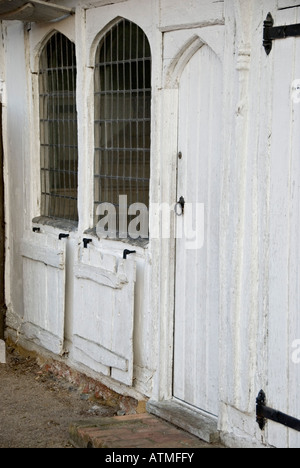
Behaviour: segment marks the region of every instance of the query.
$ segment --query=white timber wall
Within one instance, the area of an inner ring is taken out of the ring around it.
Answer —
[[[134,259],[136,274],[130,276],[134,285],[131,301],[133,308],[132,320],[124,313],[124,324],[131,327],[131,338],[125,333],[123,338],[122,326],[115,325],[115,340],[130,340],[132,348],[131,380],[118,376],[118,368],[111,374],[109,362],[115,362],[118,367],[120,361],[105,361],[109,368],[102,366],[103,374],[99,374],[100,365],[91,365],[92,359],[84,359],[80,346],[85,342],[80,335],[80,320],[84,320],[91,328],[99,326],[97,320],[99,307],[110,309],[118,302],[127,304],[126,297],[117,297],[119,286],[115,288],[116,293],[112,294],[113,289],[106,287],[107,304],[99,304],[99,298],[104,295],[100,287],[92,302],[90,293],[97,282],[97,274],[83,274],[85,284],[90,277],[92,283],[86,287],[87,300],[83,300],[85,309],[82,318],[77,304],[82,300],[76,295],[78,289],[83,268],[93,271],[94,265],[104,267],[106,275],[120,270],[123,250],[131,246],[118,241],[100,240],[93,236],[93,245],[89,248],[91,260],[82,260],[82,238],[88,236],[83,232],[93,226],[93,122],[94,116],[93,78],[94,74],[93,65],[95,51],[99,41],[109,26],[120,17],[124,17],[138,24],[145,32],[153,50],[160,49],[161,34],[153,27],[152,19],[158,16],[156,2],[147,2],[147,7],[134,0],[129,9],[123,5],[100,8],[96,1],[88,10],[73,2],[68,2],[76,7],[76,14],[57,24],[24,25],[18,22],[5,23],[6,81],[7,94],[11,100],[8,113],[14,112],[18,117],[8,115],[6,122],[8,129],[5,142],[9,177],[6,185],[9,240],[7,244],[7,299],[8,305],[7,324],[9,332],[22,344],[36,348],[44,347],[48,351],[67,356],[69,364],[95,377],[102,379],[103,383],[118,391],[139,398],[152,394],[155,356],[157,352],[155,326],[157,293],[150,287],[156,266],[152,259],[150,246],[145,248],[132,246],[137,252]],[[40,236],[32,233],[32,219],[40,214],[40,202],[38,90],[38,55],[53,30],[61,32],[76,44],[77,66],[77,92],[79,163],[79,230],[70,233],[69,239],[61,244],[57,241],[59,233],[65,231],[54,226],[36,225],[41,231]],[[52,264],[42,267],[45,258],[51,257],[50,244],[54,244],[65,252],[63,268],[65,284],[65,291],[63,317],[59,305],[55,301],[54,312],[63,322],[63,342],[50,344],[48,319],[46,306],[43,313],[42,303],[47,304],[58,291]],[[155,148],[157,141],[153,137],[152,146],[152,168],[154,181],[158,177],[156,167],[157,152]],[[40,285],[34,284],[34,276],[41,274],[41,267],[47,275]],[[153,77],[153,99],[155,102],[159,77]],[[22,57],[16,62],[11,60],[14,47]],[[159,56],[153,55],[154,69],[159,69]],[[105,342],[104,351],[97,349],[99,360],[109,347]],[[39,258],[33,253],[38,244],[42,245]],[[160,118],[153,111],[153,130]],[[87,342],[85,353],[91,355],[91,346]],[[14,216],[11,222],[12,210],[8,207],[9,201],[14,208]],[[90,331],[85,330],[93,342],[98,338],[89,335]],[[16,125],[21,117],[26,121]],[[20,139],[20,130],[24,132],[24,138]],[[130,388],[122,387],[123,380]],[[14,86],[18,86],[18,93],[14,92]],[[12,78],[17,75],[20,82]],[[15,143],[20,140],[20,148]],[[17,189],[19,198],[14,195]],[[44,289],[41,284],[48,284]],[[120,350],[120,354],[128,352]]]
[[[225,70],[224,141],[223,190],[221,212],[221,251],[220,370],[220,415],[219,426],[225,442],[229,445],[246,447],[264,444],[277,447],[300,447],[298,433],[268,421],[265,431],[261,432],[255,422],[255,398],[262,387],[266,393],[268,405],[295,417],[300,417],[299,400],[296,396],[300,369],[292,360],[294,337],[299,335],[298,273],[299,269],[298,250],[295,246],[295,236],[299,235],[298,207],[299,196],[293,188],[299,179],[300,174],[296,161],[299,156],[299,144],[293,135],[297,128],[299,109],[292,103],[292,81],[298,78],[299,62],[295,55],[300,39],[274,41],[272,53],[268,57],[261,44],[263,24],[268,12],[272,13],[276,25],[299,23],[299,12],[295,2],[288,1],[245,2],[226,2],[225,19],[227,33],[224,61]]]
[[[292,358],[295,342],[300,339],[298,278],[300,265],[297,244],[299,233],[299,143],[297,137],[300,107],[291,104],[291,81],[300,78],[299,39],[276,42],[268,58],[262,46],[263,22],[270,10],[277,25],[300,22],[299,2],[292,0],[226,0],[220,3],[209,0],[190,0],[187,5],[180,0],[70,0],[63,5],[75,7],[76,15],[53,25],[24,25],[18,22],[2,22],[2,42],[0,76],[2,101],[4,105],[4,132],[7,241],[6,264],[7,333],[24,345],[55,356],[60,353],[66,363],[95,377],[119,392],[139,398],[148,397],[159,401],[172,399],[175,266],[175,216],[169,216],[170,239],[152,238],[147,248],[137,247],[137,253],[127,268],[122,262],[123,242],[94,239],[87,254],[81,247],[85,231],[93,225],[93,57],[100,37],[117,18],[124,17],[138,24],[148,36],[152,52],[152,125],[150,234],[160,232],[163,222],[157,208],[157,203],[176,203],[176,188],[178,121],[178,85],[186,65],[202,44],[207,44],[220,59],[223,69],[223,107],[215,110],[222,114],[223,134],[215,136],[222,142],[220,226],[219,317],[219,429],[223,441],[230,446],[253,447],[257,446],[300,447],[298,434],[269,422],[264,432],[260,431],[255,419],[255,398],[262,387],[266,392],[268,405],[300,419],[300,410],[297,395],[300,367]],[[32,219],[40,214],[40,174],[37,65],[39,51],[53,28],[63,33],[76,43],[78,79],[77,94],[79,153],[79,227],[59,248],[65,265],[47,273],[50,282],[63,272],[66,284],[61,326],[57,328],[30,305],[30,286],[36,272],[55,268],[43,261],[57,241],[59,230],[52,226],[41,226],[41,235],[32,233]],[[97,281],[107,293],[107,309],[126,298],[128,321],[132,320],[132,336],[127,329],[126,342],[133,344],[119,356],[112,343],[93,347],[95,337],[86,323],[99,324],[99,318],[89,296],[83,317],[84,291],[92,291],[98,303]],[[38,235],[39,255],[31,250]],[[58,339],[49,345],[48,341],[53,331]],[[106,286],[107,277],[115,287]]]

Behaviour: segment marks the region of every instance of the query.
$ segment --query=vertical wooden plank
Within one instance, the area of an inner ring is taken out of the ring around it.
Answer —
[[[134,310],[135,302],[134,297],[136,278],[136,262],[132,259],[128,259],[120,264],[118,269],[119,273],[123,272],[129,282],[120,290],[118,295],[115,295],[115,302],[113,322],[114,324],[112,336],[112,340],[111,349],[122,356],[126,356],[127,363],[126,376],[124,376],[125,372],[116,368],[112,367],[111,372],[111,377],[119,381],[127,383],[131,385],[133,376],[133,364],[134,360],[133,351]],[[129,331],[128,335],[124,337],[124,329]]]
[[[184,378],[185,382],[185,395],[184,400],[198,406],[202,405],[202,400],[199,400],[198,395],[204,396],[203,384],[205,380],[205,361],[203,353],[203,336],[205,325],[203,314],[203,282],[202,273],[197,267],[199,260],[199,250],[189,250],[186,226],[186,219],[194,217],[186,208],[183,220],[185,224],[183,233],[185,264],[185,277],[186,317],[185,356],[186,365]],[[184,117],[188,123],[187,133],[182,136],[188,140],[187,152],[185,156],[186,162],[185,168],[186,172],[183,191],[187,203],[195,204],[198,200],[198,191],[199,183],[203,176],[200,172],[202,156],[199,146],[202,141],[202,149],[206,148],[205,136],[201,125],[206,107],[203,97],[203,74],[201,67],[203,60],[204,49],[202,48],[190,61],[181,79],[187,83],[186,96],[189,104],[188,113]],[[199,376],[199,368],[203,369]],[[185,98],[183,92],[180,97]],[[201,190],[205,189],[202,184]],[[193,206],[193,213],[196,206]]]
[[[213,57],[211,57],[209,48],[206,46],[200,49],[201,59],[193,70],[193,82],[192,92],[198,87],[197,105],[193,114],[191,114],[191,118],[195,118],[196,124],[195,133],[189,136],[195,138],[195,151],[191,155],[192,161],[195,162],[196,174],[195,174],[191,163],[188,184],[192,182],[194,192],[192,202],[204,203],[204,211],[205,215],[204,224],[205,239],[203,247],[193,252],[189,259],[189,266],[193,265],[194,273],[197,280],[195,287],[195,299],[194,306],[191,312],[194,316],[195,325],[194,329],[195,351],[196,356],[194,373],[194,384],[196,388],[195,398],[200,408],[215,413],[210,406],[207,406],[207,394],[209,374],[208,365],[207,367],[209,356],[208,342],[209,331],[207,326],[209,317],[207,315],[207,308],[209,297],[209,286],[207,282],[209,273],[209,251],[210,237],[209,220],[210,216],[209,195],[209,167],[210,163],[209,142],[209,136],[211,131],[210,108],[210,81],[212,78],[212,69]],[[213,371],[217,370],[214,365]],[[192,255],[196,257],[195,261]]]
[[[181,400],[185,400],[185,377],[186,372],[185,363],[185,347],[188,321],[186,320],[185,313],[187,310],[185,306],[186,297],[185,295],[187,274],[186,268],[183,233],[184,229],[184,222],[183,217],[178,217],[176,225],[176,265],[180,265],[180,272],[176,267],[175,290],[175,302],[176,306],[175,315],[174,359],[174,371],[173,375],[174,395]],[[182,158],[178,160],[178,174],[180,173],[182,177],[178,177],[177,196],[184,195],[184,191],[186,182],[186,161],[189,147],[187,138],[182,138],[181,134],[186,135],[188,131],[189,123],[188,114],[189,116],[189,93],[188,80],[181,80],[179,98],[179,131],[180,129],[178,144],[178,149],[182,154]],[[178,313],[177,310],[185,312],[183,313]]]
[[[289,274],[289,304],[288,329],[289,338],[288,347],[289,359],[288,388],[288,414],[300,419],[300,401],[299,397],[300,379],[300,364],[293,355],[294,348],[293,347],[294,342],[300,339],[300,316],[299,312],[300,296],[300,260],[299,243],[300,221],[300,140],[299,136],[300,122],[300,103],[294,99],[292,86],[294,80],[300,80],[300,38],[294,40],[294,65],[292,68],[292,81],[290,84],[291,98],[290,96],[292,118],[291,127],[291,159],[290,176],[291,180],[290,185],[290,235]],[[288,440],[289,448],[300,448],[300,433],[289,429]],[[300,12],[298,12],[296,21],[299,22],[300,18]]]
[[[205,240],[205,245],[207,245],[207,268],[206,291],[208,292],[206,304],[206,371],[207,375],[206,380],[206,404],[208,408],[215,408],[216,415],[218,411],[219,357],[219,344],[218,340],[219,334],[219,286],[220,284],[219,259],[220,196],[221,192],[221,158],[222,150],[221,146],[222,126],[222,92],[223,86],[221,61],[217,60],[212,51],[208,49],[210,68],[210,82],[208,83],[209,95],[208,113],[209,131],[208,151],[207,206],[207,236]]]
[[[289,261],[290,197],[291,119],[291,97],[290,86],[292,79],[292,69],[294,53],[294,39],[287,39],[283,41],[275,41],[273,49],[274,70],[273,75],[274,79],[273,90],[273,110],[271,164],[270,225],[270,258],[268,347],[268,389],[267,393],[268,405],[287,413],[288,409],[288,400],[289,340],[288,331],[289,309]],[[278,448],[287,446],[288,431],[285,427],[269,422],[268,427],[268,442]]]
[[[2,103],[0,103],[0,339],[4,339],[5,315],[6,308],[5,303],[5,224],[4,201],[4,189],[3,166],[3,151],[2,128]]]
[[[22,243],[21,250],[23,257],[23,279],[24,313],[23,322],[21,332],[27,340],[30,340],[39,345],[56,354],[61,354],[63,350],[64,336],[65,310],[65,255],[66,243],[50,236],[46,236],[42,234],[36,234],[31,236]]]

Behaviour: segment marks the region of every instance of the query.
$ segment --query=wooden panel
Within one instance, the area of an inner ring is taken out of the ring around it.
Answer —
[[[90,358],[96,362],[98,362],[107,367],[112,367],[120,370],[124,372],[128,372],[128,360],[123,357],[116,354],[102,346],[96,343],[90,341],[75,334],[73,343],[76,348],[85,352]]]
[[[75,270],[75,274],[76,278],[81,279],[89,280],[94,282],[97,284],[115,289],[121,289],[124,284],[128,283],[128,277],[120,275],[119,276],[112,272],[105,270],[104,268],[94,267],[90,265],[81,264],[77,264]]]
[[[2,103],[0,103],[0,339],[4,339],[4,326],[5,328],[4,317],[6,308],[5,303],[5,222],[4,199],[4,190],[3,167],[3,152],[2,129]]]
[[[278,8],[287,8],[294,7],[294,8],[299,6],[300,5],[299,0],[278,0]],[[281,26],[281,24],[278,24],[278,26]],[[277,27],[277,24],[276,25]]]
[[[300,123],[300,102],[292,102],[292,130],[291,153],[291,161],[290,172],[291,176],[290,187],[290,251],[289,274],[289,300],[290,312],[288,318],[288,328],[289,338],[288,342],[289,350],[289,382],[288,397],[289,401],[288,408],[288,414],[300,419],[300,401],[299,397],[300,381],[300,362],[293,362],[293,342],[300,339],[300,316],[299,312],[300,296],[300,263],[299,244],[300,222],[300,143],[299,135]],[[295,59],[292,77],[294,79],[300,80],[300,38],[295,39]],[[300,448],[300,434],[292,430],[288,430],[289,448]],[[300,9],[296,16],[295,20],[300,23]]]
[[[170,30],[178,28],[182,29],[184,24],[188,26],[196,24],[202,25],[211,24],[221,24],[224,20],[224,6],[223,2],[216,2],[212,0],[202,0],[200,3],[199,0],[189,0],[189,4],[188,6],[181,0],[164,0],[161,4],[161,25],[164,30]]]
[[[71,14],[72,10],[61,6],[47,3],[43,1],[35,0],[28,1],[24,0],[10,0],[9,2],[6,0],[0,0],[0,20],[17,20],[24,21],[43,22],[47,21],[56,20],[65,16]]]
[[[188,403],[213,414],[218,415],[218,320],[219,298],[219,225],[221,138],[222,78],[222,68],[218,58],[208,46],[203,46],[189,62],[181,78],[180,87],[179,130],[179,145],[178,150],[182,152],[182,158],[178,163],[178,197],[184,196],[186,203],[184,216],[178,218],[177,224],[176,307],[175,316],[174,396]],[[187,231],[187,226],[192,226],[200,237],[194,244]],[[187,210],[192,202],[193,210]]]
[[[300,39],[289,38],[282,40],[274,41],[271,55],[274,67],[272,93],[273,93],[271,163],[270,226],[269,314],[268,329],[268,387],[266,391],[267,405],[300,419],[300,402],[298,394],[300,379],[300,366],[292,362],[293,342],[300,338],[300,319],[299,314],[300,292],[299,284],[300,270],[299,242],[300,222],[300,142],[299,138],[300,118],[300,105],[292,100],[292,84],[295,79],[300,79]],[[268,442],[279,448],[300,447],[300,434],[270,421],[268,425]],[[287,10],[281,13],[281,20],[288,25],[299,21],[295,10]]]
[[[128,385],[132,385],[133,371],[133,333],[134,311],[134,294],[136,271],[135,262],[131,259],[124,260],[113,255],[103,254],[91,245],[88,249],[80,248],[78,261],[75,267],[75,307],[74,330],[74,359],[98,372],[100,372]]]
[[[42,263],[49,266],[63,270],[64,268],[64,251],[59,250],[56,242],[54,248],[47,245],[39,245],[40,238],[37,237],[36,240],[28,242],[29,241],[23,241],[21,244],[21,253],[23,257]]]
[[[65,253],[66,241],[60,241],[54,238],[45,236],[41,234],[37,234],[23,241],[21,247],[21,254],[23,257],[23,283],[24,305],[24,314],[21,332],[26,339],[40,345],[56,354],[61,354],[63,350],[64,334],[65,285]]]

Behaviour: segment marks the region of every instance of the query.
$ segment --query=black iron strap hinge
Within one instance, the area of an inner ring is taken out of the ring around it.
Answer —
[[[266,396],[263,390],[261,390],[258,395],[256,401],[256,419],[259,426],[262,431],[265,427],[267,420],[271,420],[282,425],[300,432],[300,420],[276,410],[266,406]]]
[[[265,19],[264,24],[263,45],[268,56],[272,49],[272,41],[274,40],[300,36],[300,24],[287,25],[274,27],[274,20],[271,14],[272,13],[268,13],[266,20]]]

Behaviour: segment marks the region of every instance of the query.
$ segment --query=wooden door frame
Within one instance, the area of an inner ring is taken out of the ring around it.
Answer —
[[[6,311],[5,296],[5,218],[4,187],[4,172],[3,168],[4,160],[3,144],[2,131],[3,127],[2,116],[2,104],[0,101],[0,339],[4,340],[5,320]]]
[[[215,52],[222,62],[223,53],[222,52],[223,44],[218,35],[215,34],[216,30],[223,32],[224,25],[218,25],[211,28],[202,28],[201,35],[190,29],[164,32],[164,39],[165,51],[168,50],[166,57],[174,57],[170,63],[170,58],[164,58],[163,85],[159,96],[163,111],[160,117],[163,127],[164,137],[161,142],[160,153],[163,157],[164,167],[168,167],[168,177],[165,176],[165,183],[161,185],[160,194],[160,200],[171,205],[176,202],[177,192],[178,121],[179,101],[179,90],[180,78],[188,62],[205,43]],[[157,289],[159,290],[158,319],[159,336],[158,341],[158,357],[153,394],[153,401],[173,400],[174,343],[175,297],[176,242],[175,227],[175,221],[171,216],[170,223],[170,239],[160,239],[154,248],[153,258],[157,255],[159,260],[157,280],[158,279]],[[178,35],[178,42],[172,39]],[[182,43],[182,47],[178,49],[178,43]],[[167,45],[167,36],[171,39]],[[215,37],[219,38],[215,44]]]

